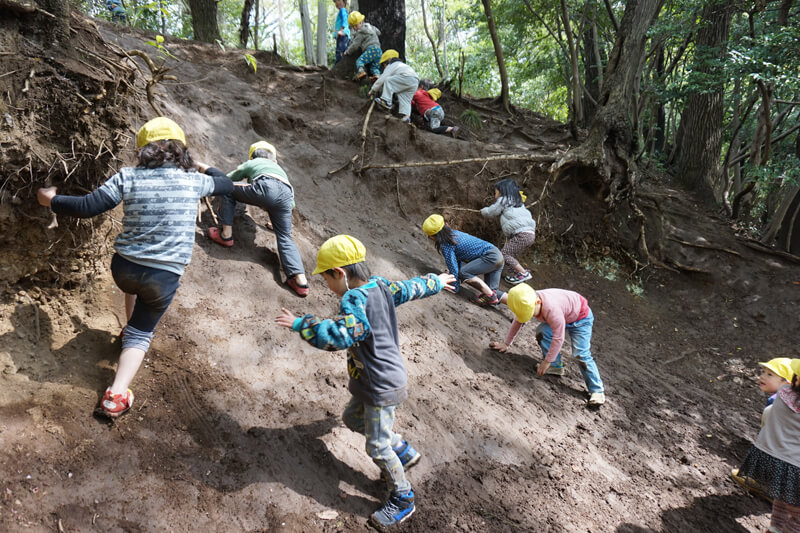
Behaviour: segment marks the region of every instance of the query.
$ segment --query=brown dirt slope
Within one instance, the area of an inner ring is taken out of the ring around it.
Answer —
[[[796,263],[746,247],[723,222],[704,216],[689,196],[654,183],[648,186],[670,220],[681,221],[682,261],[699,271],[681,274],[648,268],[633,275],[590,185],[550,180],[545,166],[520,161],[329,174],[361,150],[360,131],[366,107],[354,84],[311,71],[287,67],[261,53],[257,73],[249,72],[241,53],[193,43],[167,42],[178,81],[158,86],[158,103],[184,126],[195,158],[227,170],[241,162],[251,141],[264,138],[274,142],[297,190],[296,239],[309,271],[318,245],[334,233],[347,232],[364,240],[372,272],[399,279],[445,267],[418,227],[428,213],[442,209],[457,226],[501,243],[500,228],[471,211],[490,201],[492,180],[511,174],[526,185],[539,226],[538,242],[526,261],[534,270],[534,286],[572,288],[586,295],[596,315],[594,351],[608,390],[609,403],[597,411],[586,410],[584,386],[574,363],[562,379],[534,377],[540,354],[529,325],[510,354],[492,353],[486,345],[504,336],[511,319],[508,309],[484,310],[467,303],[465,294],[439,296],[399,308],[400,332],[410,378],[410,399],[398,410],[397,427],[423,454],[423,461],[410,473],[419,508],[401,531],[665,532],[688,531],[728,532],[763,531],[770,507],[740,492],[727,478],[756,434],[764,400],[753,381],[756,361],[779,355],[797,355],[800,280]],[[317,351],[271,321],[281,307],[331,316],[338,299],[315,278],[310,298],[301,301],[285,288],[265,215],[254,208],[237,220],[235,248],[222,249],[202,237],[211,217],[204,211],[192,262],[134,385],[137,400],[131,413],[110,426],[90,415],[116,364],[123,303],[106,270],[118,212],[90,223],[61,220],[59,228],[47,231],[48,214],[34,205],[34,191],[46,178],[74,193],[100,182],[132,155],[131,134],[150,115],[142,91],[146,79],[108,46],[140,49],[148,36],[99,23],[99,35],[78,16],[72,21],[84,48],[114,61],[112,65],[77,49],[38,49],[7,24],[2,38],[17,47],[3,86],[9,105],[0,111],[28,125],[1,126],[4,147],[3,174],[19,180],[0,204],[6,247],[0,264],[6,288],[0,301],[0,529],[7,531],[367,531],[366,518],[382,497],[376,469],[364,452],[364,440],[343,427],[338,416],[348,398],[344,354]],[[555,154],[564,148],[565,127],[531,114],[510,124],[483,109],[484,127],[458,140],[411,128],[384,114],[373,114],[365,154],[373,162],[455,159],[512,152]],[[94,79],[79,92],[115,87],[122,92],[115,102],[102,97],[87,107],[44,106],[50,85],[34,77],[33,90],[21,92],[31,67],[44,64],[55,80]],[[67,154],[73,138],[94,161],[107,157],[101,169],[86,155],[77,186],[41,161],[20,172],[32,152]],[[470,104],[445,96],[444,105],[451,119]],[[49,152],[40,134],[44,118],[53,132]],[[44,107],[29,116],[17,111],[35,99]],[[96,139],[116,141],[106,153]]]

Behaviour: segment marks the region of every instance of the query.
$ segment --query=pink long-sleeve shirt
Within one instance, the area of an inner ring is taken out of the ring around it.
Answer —
[[[566,325],[588,317],[590,310],[586,298],[576,292],[562,289],[543,289],[536,292],[541,300],[540,313],[534,316],[537,320],[548,323],[553,332],[553,336],[548,353],[546,355],[545,360],[552,363],[559,354],[564,341]],[[514,320],[505,340],[505,344],[510,346],[523,323]]]

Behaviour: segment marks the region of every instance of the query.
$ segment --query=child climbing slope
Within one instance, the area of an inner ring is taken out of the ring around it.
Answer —
[[[369,94],[371,96],[380,92],[381,96],[375,98],[375,102],[385,110],[390,111],[393,104],[393,97],[397,95],[399,112],[405,122],[410,122],[411,102],[419,82],[419,77],[413,69],[399,59],[399,53],[391,48],[382,54],[380,62],[383,72],[370,89]]]
[[[503,267],[503,257],[499,250],[491,244],[471,235],[451,228],[444,221],[442,215],[434,214],[426,219],[423,224],[423,230],[430,240],[434,242],[437,249],[443,256],[449,272],[456,277],[455,292],[459,289],[461,280],[479,290],[479,295],[470,300],[478,305],[495,306],[499,304],[504,296],[498,289],[501,274]],[[484,275],[484,280],[480,279],[479,275]]]
[[[198,200],[204,196],[228,194],[233,190],[233,184],[221,171],[194,162],[187,149],[184,133],[177,124],[168,118],[158,117],[146,123],[136,134],[138,165],[134,168],[123,168],[93,193],[78,197],[57,195],[55,187],[39,189],[37,196],[40,205],[49,206],[57,214],[84,218],[91,217],[123,204],[122,231],[115,240],[115,253],[111,262],[111,271],[116,284],[125,294],[127,322],[122,335],[122,350],[115,378],[101,400],[99,413],[116,418],[130,409],[135,397],[129,387],[149,347],[156,326],[170,304],[178,288],[180,278],[191,259]],[[198,173],[195,168],[203,170],[205,174]]]
[[[337,318],[321,320],[309,314],[298,318],[286,309],[275,321],[279,324],[299,332],[302,338],[317,348],[332,351],[348,349],[347,363],[351,398],[343,413],[343,421],[348,428],[366,436],[366,451],[381,471],[389,486],[390,495],[385,504],[371,515],[369,523],[382,530],[405,521],[415,510],[414,493],[404,471],[419,460],[420,454],[393,430],[395,410],[408,396],[406,368],[399,347],[399,337],[395,307],[404,303],[436,294],[443,289],[451,290],[455,279],[451,274],[429,274],[409,280],[391,282],[381,277],[371,277],[365,263],[366,249],[360,241],[348,235],[338,235],[323,243],[319,250],[314,274],[321,274],[331,291],[342,297]]]
[[[534,243],[536,225],[529,210],[525,207],[523,195],[515,181],[511,178],[506,178],[498,181],[495,185],[495,196],[496,200],[491,206],[481,209],[481,214],[485,217],[500,217],[501,227],[508,240],[502,251],[506,267],[511,271],[503,278],[508,282],[514,285],[531,279],[531,274],[519,262],[517,258]]]
[[[573,357],[578,360],[580,370],[590,395],[588,406],[598,406],[605,403],[604,387],[596,364],[591,353],[591,340],[594,317],[586,299],[576,292],[559,289],[544,289],[537,292],[527,284],[523,283],[512,288],[507,295],[507,304],[514,314],[515,318],[504,342],[491,342],[490,347],[501,352],[508,350],[520,328],[533,317],[542,322],[536,337],[546,358],[538,365],[537,373],[540,377],[545,374],[564,375],[561,353],[565,333],[569,333]]]
[[[353,11],[348,18],[348,22],[352,31],[350,43],[343,55],[353,55],[363,50],[363,51],[356,61],[356,78],[360,80],[367,76],[367,69],[371,78],[376,79],[380,74],[380,65],[379,61],[382,51],[379,39],[380,30],[365,21],[365,16],[361,13],[357,11]]]

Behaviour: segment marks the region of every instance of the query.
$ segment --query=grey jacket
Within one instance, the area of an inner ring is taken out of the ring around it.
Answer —
[[[358,51],[364,51],[371,46],[376,46],[380,47],[379,35],[381,34],[380,30],[365,21],[359,30],[354,32],[349,45],[346,51],[347,55]]]
[[[519,207],[511,207],[506,205],[503,198],[499,198],[490,206],[481,209],[481,214],[485,217],[495,217],[500,216],[500,221],[502,230],[506,236],[510,237],[516,234],[524,231],[535,232],[536,225],[529,210],[524,205]]]

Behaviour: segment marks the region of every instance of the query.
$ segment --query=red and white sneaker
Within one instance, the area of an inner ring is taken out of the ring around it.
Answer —
[[[127,412],[131,407],[134,400],[134,393],[129,388],[124,395],[120,394],[112,394],[111,390],[109,387],[102,398],[99,411],[108,417],[115,418]]]

